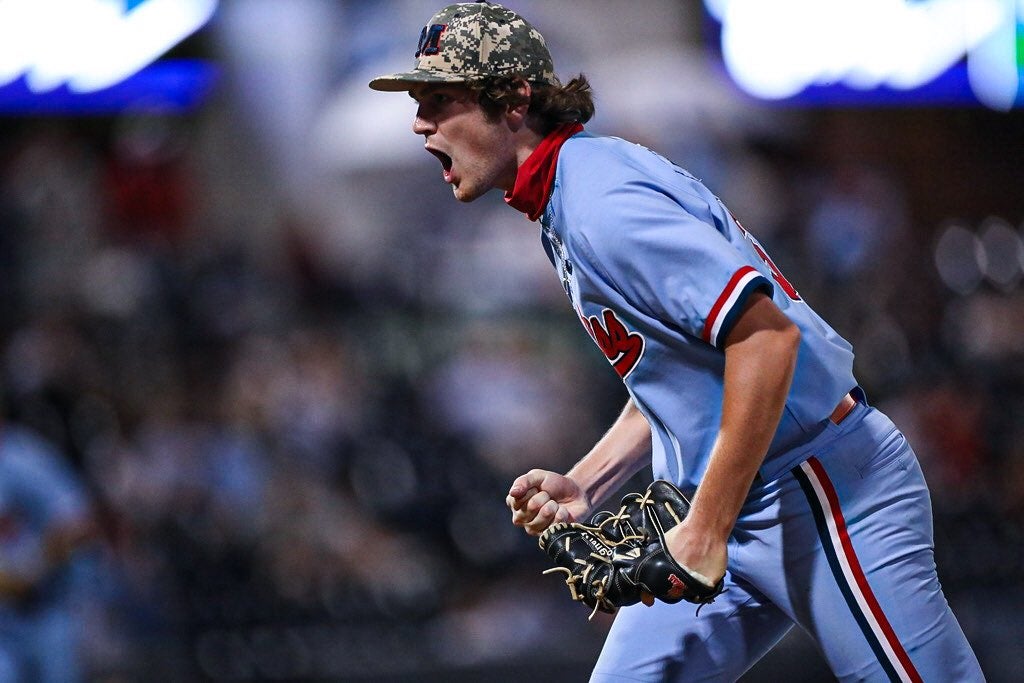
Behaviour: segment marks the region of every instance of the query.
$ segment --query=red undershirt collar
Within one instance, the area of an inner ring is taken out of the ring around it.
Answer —
[[[526,214],[534,222],[542,215],[551,192],[554,181],[558,155],[561,147],[568,138],[583,130],[583,125],[577,122],[565,123],[545,137],[537,147],[518,169],[516,180],[512,191],[505,194],[505,201],[514,208]]]

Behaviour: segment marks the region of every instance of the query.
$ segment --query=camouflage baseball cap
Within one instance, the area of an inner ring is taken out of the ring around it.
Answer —
[[[551,84],[555,82],[553,62],[542,35],[524,19],[514,12],[502,6],[486,2],[466,3],[448,5],[432,17],[420,33],[415,66],[411,71],[381,76],[368,83],[371,88],[382,91],[407,91],[418,83],[433,82],[466,83],[497,75],[520,75],[532,83]]]

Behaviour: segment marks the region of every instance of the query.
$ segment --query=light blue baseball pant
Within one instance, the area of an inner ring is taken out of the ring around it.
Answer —
[[[726,592],[699,612],[689,603],[636,605],[618,611],[593,674],[591,683],[735,681],[785,635],[793,625],[800,625],[817,644],[836,678],[842,681],[945,681],[960,683],[984,680],[979,664],[942,592],[934,564],[932,518],[929,492],[917,459],[904,437],[884,414],[860,402],[838,426],[829,422],[822,433],[800,449],[809,456],[801,464],[770,482],[755,482],[730,539]]]

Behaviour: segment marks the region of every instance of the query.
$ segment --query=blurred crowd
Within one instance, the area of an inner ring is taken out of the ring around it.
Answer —
[[[579,680],[595,656],[609,622],[567,602],[532,540],[510,525],[503,499],[512,478],[533,466],[564,470],[586,451],[626,400],[625,392],[574,318],[540,247],[537,229],[494,197],[456,207],[432,159],[316,173],[315,190],[330,195],[311,207],[279,187],[272,146],[259,146],[257,121],[225,96],[190,114],[5,119],[0,124],[0,624],[0,679],[18,667],[93,681],[390,680],[513,680],[529,671],[539,680]],[[678,127],[642,127],[598,83],[597,131],[629,136],[667,154],[707,182],[761,241],[804,298],[856,346],[858,373],[869,396],[908,433],[932,486],[940,579],[991,680],[1013,680],[1024,661],[1024,367],[1024,208],[1017,188],[1022,115],[959,111],[795,112],[750,108],[751,121],[736,123],[734,109],[681,110]],[[815,680],[814,653],[795,641],[800,670],[774,660],[775,680]],[[79,641],[78,657],[53,662],[54,642]],[[35,466],[4,468],[4,448]]]

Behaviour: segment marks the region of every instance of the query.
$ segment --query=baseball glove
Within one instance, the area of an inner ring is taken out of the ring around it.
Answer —
[[[594,515],[589,524],[571,522],[552,525],[540,536],[539,545],[556,566],[543,573],[563,573],[572,598],[592,608],[591,617],[598,611],[611,613],[622,607],[635,604],[648,595],[667,603],[676,603],[684,600],[701,605],[712,602],[723,590],[723,579],[714,585],[706,578],[679,565],[666,549],[665,533],[684,519],[689,510],[689,502],[672,483],[657,479],[642,493],[630,493],[623,498],[618,512],[602,511]]]

